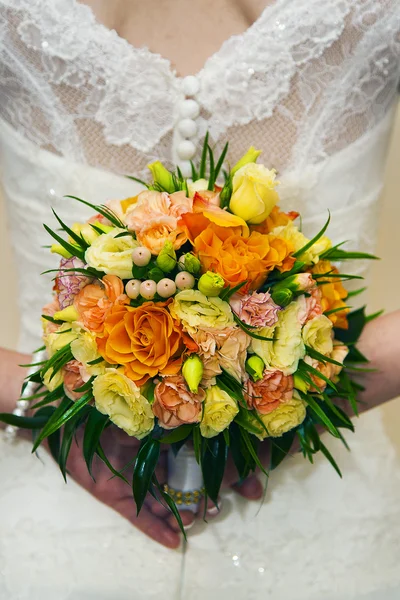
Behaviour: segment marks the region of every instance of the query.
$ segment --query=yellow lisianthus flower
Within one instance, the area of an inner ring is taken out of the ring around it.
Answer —
[[[329,318],[324,315],[318,315],[306,323],[303,329],[302,336],[305,344],[318,352],[327,356],[331,354],[333,350],[333,325]]]
[[[210,438],[214,437],[227,428],[233,420],[239,410],[236,401],[228,394],[215,385],[206,390],[206,397],[204,403],[203,417],[200,426],[200,430],[203,437]]]
[[[195,332],[200,328],[223,329],[234,324],[233,315],[229,304],[218,297],[207,297],[198,290],[186,289],[175,295],[173,303],[169,307],[170,312],[173,317],[180,320],[185,328],[189,332]]]
[[[141,394],[140,389],[133,381],[124,375],[122,369],[117,369],[111,368],[106,370],[104,374],[98,376],[93,383],[93,393],[97,410],[103,414],[108,415],[113,423],[123,430],[129,435],[141,439],[150,433],[154,426],[154,416],[150,405],[147,399]]]
[[[304,420],[306,415],[306,407],[305,403],[295,392],[292,399],[279,405],[275,410],[267,414],[259,414],[259,416],[265,426],[268,433],[258,424],[260,427],[260,433],[258,437],[261,439],[268,437],[279,437],[301,424]],[[257,426],[257,422],[255,419],[253,424]]]
[[[96,334],[90,331],[80,330],[78,336],[71,343],[71,351],[74,358],[84,365],[85,369],[90,376],[96,376],[105,373],[106,364],[105,361],[100,362],[93,365],[87,364],[100,358],[96,341]]]
[[[98,236],[93,242],[91,246],[86,250],[85,259],[88,265],[105,273],[115,275],[122,279],[128,279],[132,278],[132,269],[133,265],[132,254],[132,250],[139,245],[132,235],[128,234],[121,237],[115,237],[122,233],[127,233],[125,229],[115,228],[112,231]]]
[[[71,329],[71,324],[66,322],[61,325],[55,332],[44,334],[43,338],[46,348],[49,359],[59,350],[73,341],[77,338],[77,333]]]
[[[271,234],[281,238],[292,244],[293,248],[293,252],[297,252],[302,248],[310,241],[298,228],[291,220],[287,225],[275,227],[271,232]],[[310,248],[298,258],[308,264],[317,264],[319,260],[319,256],[328,249],[331,248],[332,244],[331,240],[327,236],[323,236],[313,244]]]

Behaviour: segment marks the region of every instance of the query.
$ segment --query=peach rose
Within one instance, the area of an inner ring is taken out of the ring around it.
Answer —
[[[146,302],[138,307],[116,304],[112,307],[106,317],[104,324],[104,335],[96,340],[100,353],[108,363],[123,365],[125,374],[139,386],[145,383],[148,379],[157,375],[175,375],[179,372],[182,361],[181,355],[184,348],[181,330],[166,308],[169,302]]]
[[[198,423],[201,418],[202,403],[205,397],[205,389],[199,388],[198,393],[194,394],[189,391],[183,377],[179,375],[177,376],[167,377],[163,378],[161,382],[157,384],[154,391],[155,401],[152,407],[155,415],[159,420],[161,427],[168,429],[172,429],[184,424],[194,423]]]
[[[293,377],[284,375],[280,370],[270,371],[266,370],[263,375],[263,379],[255,382],[249,379],[246,384],[246,390],[245,395],[249,408],[255,409],[261,414],[269,414],[274,410],[282,403],[290,401],[293,395]]]
[[[220,227],[212,223],[199,235],[194,239],[194,249],[202,264],[203,272],[210,271],[219,273],[224,279],[225,283],[233,287],[242,282],[248,282],[241,290],[242,294],[250,289],[255,290],[266,280],[268,273],[276,267],[285,270],[296,260],[290,257],[291,248],[285,241],[275,236],[265,235],[253,231],[249,237],[244,237],[228,227]]]
[[[83,288],[74,299],[74,306],[78,313],[81,321],[86,328],[96,333],[102,333],[105,319],[113,304],[125,304],[129,303],[129,299],[124,293],[124,287],[121,279],[114,275],[106,275],[102,278],[101,283],[90,284]]]
[[[342,307],[344,309],[328,315],[328,317],[336,328],[348,329],[347,315],[350,310],[345,308],[346,304],[344,301],[347,297],[348,293],[341,282],[339,278],[326,276],[326,278],[321,278],[317,281],[329,282],[319,286],[321,293],[321,304],[323,313],[324,312]],[[332,266],[328,260],[320,260],[312,269],[312,274],[322,274],[327,273],[340,274],[337,268]]]
[[[175,250],[179,249],[187,240],[187,230],[181,219],[182,214],[192,211],[193,199],[186,197],[185,192],[177,192],[170,194],[153,191],[144,191],[139,194],[136,204],[128,206],[124,219],[129,230],[134,231],[138,242],[149,249],[154,254],[158,255],[167,240],[173,244]]]

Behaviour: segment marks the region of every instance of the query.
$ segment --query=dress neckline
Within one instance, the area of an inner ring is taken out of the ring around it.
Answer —
[[[273,0],[267,4],[253,23],[242,32],[238,34],[233,34],[223,41],[219,48],[206,59],[201,69],[196,72],[185,75],[180,74],[170,59],[157,52],[153,51],[147,46],[136,46],[118,33],[115,28],[110,28],[100,22],[96,16],[92,7],[84,2],[77,0],[71,0],[78,10],[82,6],[91,22],[92,26],[107,35],[111,35],[127,48],[133,54],[138,53],[145,54],[150,58],[162,63],[166,66],[172,77],[179,81],[183,80],[189,76],[201,77],[202,73],[207,69],[208,65],[222,55],[228,45],[237,44],[243,41],[257,29],[261,28],[264,23],[277,8],[288,0]]]

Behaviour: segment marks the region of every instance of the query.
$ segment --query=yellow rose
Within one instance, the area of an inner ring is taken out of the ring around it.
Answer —
[[[204,403],[203,417],[200,426],[200,430],[203,437],[210,438],[214,437],[227,428],[239,411],[236,401],[229,396],[225,391],[221,390],[218,386],[214,385],[206,390],[206,397]]]
[[[279,202],[279,197],[275,189],[278,182],[275,181],[276,170],[268,170],[264,165],[252,163],[247,163],[234,174],[232,184],[233,188],[229,207],[232,213],[240,217],[250,224],[256,225],[262,223],[269,215],[274,207]]]
[[[264,424],[268,432],[270,437],[279,437],[301,424],[304,420],[306,416],[306,403],[298,397],[296,392],[291,400],[281,404],[274,410],[267,414],[258,414]],[[259,439],[263,439],[268,436],[265,430],[260,431]]]
[[[130,436],[134,436],[140,440],[151,432],[154,426],[154,416],[150,405],[147,399],[141,394],[140,389],[135,383],[123,374],[122,370],[110,368],[106,370],[103,375],[99,375],[93,382],[93,393],[97,410],[103,414],[108,415],[113,423],[123,430]]]
[[[333,348],[333,335],[332,331],[333,325],[329,318],[324,315],[318,315],[306,323],[303,329],[302,336],[305,344],[318,352],[325,355],[331,355]]]
[[[46,333],[43,337],[47,352],[49,358],[51,358],[56,352],[76,339],[77,335],[75,331],[71,330],[71,323],[63,323],[57,330],[51,333]]]
[[[265,341],[257,339],[252,339],[251,345],[254,352],[262,359],[269,370],[277,369],[281,371],[286,375],[292,374],[297,370],[299,360],[303,358],[305,354],[305,349],[302,337],[302,330],[301,317],[305,309],[305,300],[304,296],[299,296],[296,300],[292,302],[283,310],[278,313],[278,322],[273,326],[260,329],[258,333],[264,337],[273,338],[273,341]]]
[[[93,365],[87,364],[102,357],[99,354],[96,340],[96,336],[94,332],[80,330],[77,338],[71,342],[71,351],[74,358],[84,365],[85,369],[90,376],[96,376],[104,373],[106,365],[107,364],[103,361]]]
[[[182,291],[175,295],[173,303],[168,307],[173,318],[181,320],[183,325],[188,332],[195,332],[200,328],[223,329],[234,324],[232,312],[229,304],[218,297],[207,297],[198,290],[188,289]]]
[[[62,384],[63,384],[63,372],[61,369],[52,377],[53,372],[53,368],[47,370],[43,378],[43,383],[48,390],[50,392],[55,391],[54,390]]]
[[[128,279],[132,278],[132,268],[133,264],[132,257],[132,250],[138,246],[138,244],[131,234],[127,233],[125,229],[115,228],[108,233],[100,235],[95,239],[90,247],[86,250],[85,259],[88,265],[105,273],[115,275],[122,279]],[[121,237],[115,237],[124,232],[128,234]]]
[[[271,234],[283,239],[293,245],[293,252],[297,252],[311,240],[305,236],[291,220],[290,222],[283,226],[275,227],[271,232]],[[318,241],[299,257],[303,261],[307,264],[317,264],[319,260],[319,256],[328,249],[331,248],[332,244],[331,240],[327,236],[322,236]]]

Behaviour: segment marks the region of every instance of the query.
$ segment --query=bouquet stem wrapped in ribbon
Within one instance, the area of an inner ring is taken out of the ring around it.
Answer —
[[[276,172],[256,162],[260,153],[252,147],[231,170],[222,171],[228,147],[216,161],[206,136],[200,165],[192,167],[192,179],[186,180],[179,171],[170,172],[158,161],[149,166],[153,177],[138,196],[97,206],[78,198],[66,197],[66,202],[77,201],[90,206],[94,214],[87,223],[66,224],[54,213],[63,234],[44,226],[55,242],[51,249],[62,256],[55,278],[53,301],[43,308],[43,342],[48,356],[28,379],[38,384],[39,389],[31,398],[33,416],[0,415],[2,421],[35,430],[33,451],[46,439],[65,477],[70,442],[78,429],[83,427],[83,453],[90,473],[95,455],[106,463],[112,475],[128,480],[109,461],[100,441],[105,428],[116,427],[141,441],[134,465],[132,487],[138,513],[148,492],[157,497],[181,522],[177,506],[195,505],[202,493],[216,504],[229,454],[241,481],[258,468],[266,475],[286,458],[296,437],[304,456],[312,462],[315,453],[321,451],[340,474],[339,468],[319,436],[323,430],[344,441],[340,428],[353,430],[352,422],[341,407],[344,400],[357,415],[357,393],[361,387],[351,379],[352,371],[367,360],[354,346],[367,320],[363,309],[350,312],[349,301],[357,292],[348,293],[342,283],[359,277],[339,272],[334,263],[345,264],[347,259],[367,259],[375,257],[343,249],[342,243],[334,246],[325,234],[330,218],[314,239],[308,239],[295,222],[299,214],[280,211]],[[162,444],[169,444],[175,454],[184,447],[176,462],[171,462],[170,482],[158,481],[155,472]],[[265,466],[259,459],[260,444],[270,444],[271,463]]]

